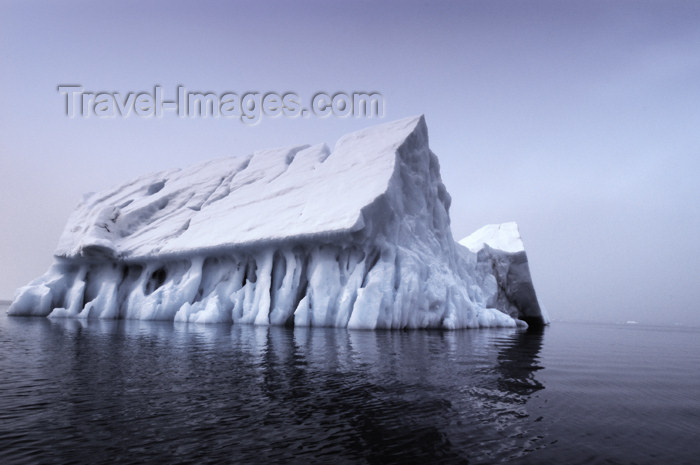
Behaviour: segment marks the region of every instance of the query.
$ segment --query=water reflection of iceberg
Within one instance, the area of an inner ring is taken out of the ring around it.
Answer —
[[[509,340],[500,341],[499,346],[501,346],[498,356],[498,363],[495,368],[502,375],[499,379],[499,386],[503,391],[516,394],[525,402],[529,396],[540,390],[544,389],[544,385],[535,378],[535,373],[543,368],[540,364],[539,356],[542,346],[544,328],[516,331]]]
[[[315,461],[389,463],[493,463],[521,456],[537,446],[539,424],[528,412],[528,402],[543,385],[535,376],[541,367],[539,355],[543,342],[543,334],[513,330],[445,331],[348,331],[343,329],[263,327],[243,325],[178,325],[167,322],[44,320],[35,329],[42,333],[52,377],[61,381],[58,391],[68,400],[61,421],[85,438],[94,433],[113,436],[112,449],[124,449],[136,446],[159,448],[164,437],[179,444],[178,448],[208,455],[222,451],[221,462],[235,456],[239,462],[276,462]],[[65,452],[75,447],[67,440]],[[100,421],[85,421],[99,414]]]
[[[544,387],[534,376],[542,343],[542,334],[510,330],[445,332],[418,331],[400,332],[390,331],[358,332],[333,329],[300,329],[268,328],[267,343],[260,353],[261,391],[278,408],[270,409],[265,421],[285,431],[285,439],[276,441],[275,447],[285,450],[290,448],[313,449],[319,441],[332,444],[335,452],[382,462],[427,460],[433,463],[446,462],[503,460],[524,454],[540,436],[530,431],[533,423],[525,407],[530,395]],[[312,431],[318,436],[317,426],[322,424],[325,439],[310,435]]]
[[[500,334],[494,338],[496,360],[489,366],[481,371],[483,377],[469,389],[470,400],[477,413],[477,420],[489,431],[484,435],[489,445],[485,450],[480,450],[479,458],[487,462],[521,458],[538,448],[544,436],[540,430],[539,418],[532,416],[526,404],[537,391],[544,389],[544,385],[535,378],[535,372],[543,368],[539,363],[539,354],[542,346],[543,330],[515,331],[506,335]]]

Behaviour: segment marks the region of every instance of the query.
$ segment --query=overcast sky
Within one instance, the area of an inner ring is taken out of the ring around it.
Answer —
[[[413,115],[426,114],[432,149],[440,159],[443,179],[453,199],[451,214],[454,238],[458,240],[485,224],[516,220],[520,226],[538,295],[554,320],[628,321],[700,325],[700,208],[700,5],[697,1],[437,2],[260,2],[76,2],[0,1],[0,174],[1,259],[0,298],[11,298],[16,288],[41,275],[48,267],[63,226],[82,193],[99,190],[149,172],[269,147],[325,142],[332,146],[339,136],[360,128]],[[172,95],[178,83],[202,92],[294,91],[304,99],[320,91],[379,91],[386,100],[384,119],[326,118],[268,118],[251,127],[232,119],[131,118],[66,118],[58,84],[81,84],[86,90],[119,92],[148,91],[157,83]]]

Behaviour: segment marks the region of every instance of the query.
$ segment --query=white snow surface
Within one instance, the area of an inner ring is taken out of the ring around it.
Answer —
[[[338,141],[332,153],[325,144],[259,151],[247,156],[218,159],[182,170],[170,170],[142,177],[132,182],[104,192],[88,194],[69,219],[54,255],[62,257],[101,255],[122,259],[147,259],[154,256],[183,255],[208,249],[230,248],[282,240],[356,231],[364,226],[363,209],[388,190],[390,180],[396,171],[396,151],[420,123],[420,118],[409,118],[391,124],[387,127],[379,126],[345,136]]]
[[[537,303],[516,224],[486,227],[465,240],[466,249],[453,241],[448,213],[451,199],[441,180],[438,159],[430,150],[424,117],[413,117],[365,129],[340,138],[332,151],[325,145],[292,147],[215,160],[185,169],[155,173],[106,191],[86,195],[70,217],[55,252],[55,263],[44,275],[18,290],[8,314],[90,318],[127,318],[207,323],[220,322],[361,328],[453,328],[524,325],[523,320],[538,323],[547,322]]]
[[[517,224],[514,222],[507,222],[507,223],[487,225],[459,241],[460,244],[470,249],[473,253],[477,253],[487,245],[493,249],[502,251],[508,253],[524,252],[524,246],[520,236]]]

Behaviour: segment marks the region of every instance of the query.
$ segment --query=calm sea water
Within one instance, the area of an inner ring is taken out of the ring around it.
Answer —
[[[556,323],[537,334],[518,330],[415,331],[351,331],[331,329],[295,329],[218,325],[181,325],[161,322],[56,320],[8,317],[0,311],[0,463],[39,463],[413,463],[700,464],[700,329]]]

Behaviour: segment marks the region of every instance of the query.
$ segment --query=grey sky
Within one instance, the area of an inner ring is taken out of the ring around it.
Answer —
[[[0,247],[0,298],[10,298],[16,288],[45,272],[65,221],[82,193],[101,189],[151,171],[191,164],[210,158],[283,145],[324,142],[333,144],[341,135],[382,121],[355,119],[265,119],[254,128],[227,119],[67,119],[57,84],[80,83],[87,89],[126,92],[148,90],[156,83],[171,91],[179,84],[201,91],[294,91],[305,97],[319,91],[375,90],[385,95],[386,121],[425,113],[433,150],[441,160],[443,179],[453,198],[451,216],[456,240],[485,224],[514,220],[520,225],[539,297],[554,318],[700,325],[699,299],[700,213],[700,3],[675,1],[475,2],[280,2],[266,4],[218,2],[46,2],[2,1],[0,5],[0,132],[0,214],[3,219]]]

